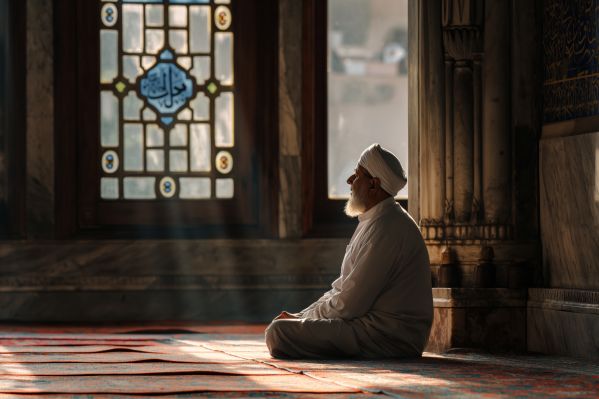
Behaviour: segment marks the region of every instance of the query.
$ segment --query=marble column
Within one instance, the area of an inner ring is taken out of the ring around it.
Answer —
[[[467,225],[477,218],[472,216],[478,200],[475,196],[479,174],[478,165],[479,153],[476,148],[480,126],[480,101],[479,97],[480,83],[480,67],[479,56],[481,44],[481,35],[482,11],[480,2],[444,0],[442,4],[443,8],[442,19],[446,71],[444,76],[452,83],[446,85],[445,97],[447,102],[446,111],[447,119],[446,124],[448,128],[445,139],[446,147],[446,186],[445,223],[451,227],[445,229],[446,239],[456,235],[461,238],[472,236],[473,229],[459,227],[455,229],[451,228],[452,224]]]
[[[419,160],[420,174],[419,178],[420,194],[420,216],[423,225],[442,223],[444,209],[445,185],[444,169],[445,165],[444,154],[444,77],[443,54],[441,38],[441,27],[439,23],[441,16],[441,4],[435,0],[422,0],[422,19],[423,23],[420,60],[422,70],[427,72],[420,75],[420,109],[426,111],[420,113],[420,143]]]

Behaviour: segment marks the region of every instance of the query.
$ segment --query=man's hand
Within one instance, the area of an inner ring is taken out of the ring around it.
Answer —
[[[299,319],[300,317],[298,315],[290,313],[286,311],[282,311],[274,320],[287,319]]]

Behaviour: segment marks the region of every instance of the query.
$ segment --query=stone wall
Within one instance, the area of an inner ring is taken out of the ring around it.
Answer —
[[[540,146],[540,205],[542,248],[541,289],[531,290],[528,308],[528,346],[530,350],[599,358],[599,257],[599,111],[599,85],[597,79],[599,50],[597,30],[599,26],[599,0],[582,1],[550,0],[544,2],[543,41],[544,60],[543,109],[544,123]]]

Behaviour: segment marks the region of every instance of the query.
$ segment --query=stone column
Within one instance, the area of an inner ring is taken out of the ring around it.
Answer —
[[[479,62],[477,56],[480,52],[482,40],[481,30],[482,18],[482,3],[474,1],[464,1],[444,0],[442,17],[443,39],[446,61],[446,79],[451,80],[452,84],[446,86],[447,115],[451,122],[446,124],[450,130],[446,134],[446,147],[447,183],[452,185],[446,188],[447,196],[445,222],[450,225],[455,223],[462,225],[471,223],[473,219],[473,211],[478,200],[475,196],[476,181],[479,174],[477,167],[477,149],[480,112],[478,91],[480,86]],[[458,235],[459,238],[469,237],[473,230],[461,227],[444,232],[449,236]]]
[[[422,0],[422,38],[420,48],[420,55],[421,71],[427,71],[420,74],[420,109],[425,111],[420,113],[420,142],[419,146],[420,188],[420,217],[423,225],[442,223],[444,209],[445,185],[444,170],[445,166],[444,155],[444,77],[443,54],[441,36],[441,27],[439,23],[441,16],[441,4],[436,0]]]

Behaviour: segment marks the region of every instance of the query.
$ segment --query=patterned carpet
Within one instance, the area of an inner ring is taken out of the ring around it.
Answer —
[[[277,360],[270,357],[263,341],[263,326],[155,326],[142,328],[133,326],[109,327],[0,327],[0,398],[134,398],[145,397],[180,398],[210,397],[221,398],[417,398],[532,398],[599,398],[599,364],[568,358],[534,355],[494,355],[462,350],[439,355],[427,353],[420,359],[367,361],[356,360],[302,361]]]

